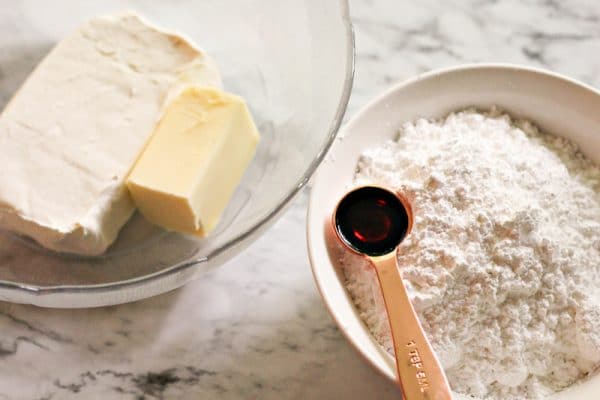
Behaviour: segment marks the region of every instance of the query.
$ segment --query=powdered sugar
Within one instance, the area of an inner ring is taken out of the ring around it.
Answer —
[[[572,143],[554,136],[542,134],[528,121],[515,121],[494,109],[485,113],[467,110],[452,114],[440,121],[421,120],[403,125],[397,140],[366,151],[358,163],[355,184],[378,183],[401,189],[412,201],[415,214],[413,230],[398,250],[401,272],[421,321],[446,371],[453,390],[485,399],[535,399],[562,389],[588,374],[600,361],[600,183],[600,168],[582,155]],[[373,270],[369,265],[350,257],[344,262],[348,289],[375,337],[391,352],[391,340],[383,303]]]

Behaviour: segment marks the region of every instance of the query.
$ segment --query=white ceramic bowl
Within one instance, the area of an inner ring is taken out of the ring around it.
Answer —
[[[485,64],[464,66],[431,72],[395,86],[371,102],[346,125],[317,172],[310,197],[307,230],[309,254],[315,279],[321,294],[331,314],[350,343],[379,371],[391,380],[397,379],[393,360],[375,341],[360,318],[343,284],[343,276],[335,261],[339,246],[332,246],[326,230],[332,210],[338,200],[351,186],[358,156],[364,149],[394,137],[401,123],[421,117],[436,118],[455,110],[471,106],[484,108],[496,105],[514,115],[532,120],[547,132],[563,136],[576,142],[588,157],[600,163],[600,92],[574,80],[542,70],[510,65]],[[600,391],[600,376],[596,376],[551,397],[552,400],[596,400]]]

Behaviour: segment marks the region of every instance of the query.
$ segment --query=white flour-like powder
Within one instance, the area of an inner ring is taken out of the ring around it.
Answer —
[[[600,168],[582,155],[570,141],[541,133],[528,121],[515,121],[495,110],[484,113],[468,110],[455,113],[440,121],[419,120],[402,126],[397,140],[364,152],[358,164],[355,184],[377,183],[400,189],[412,200],[415,216],[413,230],[399,248],[399,262],[402,275],[424,328],[444,367],[454,391],[479,398],[499,400],[538,399],[562,389],[591,373],[600,361]],[[344,261],[348,288],[369,328],[380,343],[392,353],[391,339],[383,302],[373,269],[364,262],[349,256]]]

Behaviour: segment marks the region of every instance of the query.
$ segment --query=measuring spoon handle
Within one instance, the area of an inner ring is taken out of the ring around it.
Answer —
[[[380,257],[369,257],[375,268],[383,296],[391,329],[394,347],[398,377],[404,400],[451,400],[452,396],[446,376],[432,348],[425,335],[422,327],[408,296],[406,288],[402,280],[397,264],[396,252]]]

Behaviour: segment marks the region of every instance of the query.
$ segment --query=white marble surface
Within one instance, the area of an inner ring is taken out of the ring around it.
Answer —
[[[326,312],[313,283],[305,249],[304,226],[308,192],[299,196],[285,216],[256,243],[233,261],[177,291],[133,304],[89,310],[47,310],[28,306],[0,303],[0,399],[197,399],[394,399],[400,396],[394,386],[365,364],[344,339]],[[465,0],[445,1],[353,0],[351,5],[356,31],[357,59],[355,87],[347,115],[351,115],[373,96],[394,82],[434,68],[476,61],[502,61],[547,67],[600,87],[600,5],[596,0]],[[0,25],[0,36],[10,33],[10,24]]]

